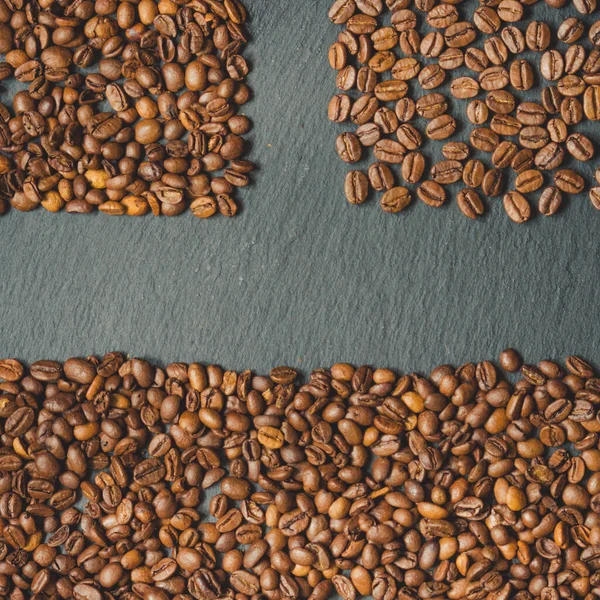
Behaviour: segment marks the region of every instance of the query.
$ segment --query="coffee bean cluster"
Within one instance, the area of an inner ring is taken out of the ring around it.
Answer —
[[[294,369],[280,366],[264,376],[226,371],[216,365],[173,363],[164,368],[116,353],[57,361],[39,360],[27,369],[16,359],[0,360],[0,596],[12,600],[166,600],[267,599],[276,600],[372,597],[376,600],[576,600],[596,600],[600,583],[600,380],[586,361],[571,355],[564,366],[548,360],[526,365],[511,348],[500,354],[497,367],[491,361],[437,367],[427,376],[341,364],[313,371],[303,383]]]
[[[244,26],[248,14],[240,0],[84,0],[64,1],[0,0],[0,52],[5,60],[0,65],[0,80],[16,79],[21,89],[13,96],[11,106],[0,104],[0,215],[10,206],[25,212],[41,206],[50,212],[89,213],[95,210],[111,215],[178,215],[189,207],[195,216],[203,218],[219,213],[230,217],[237,213],[234,189],[248,185],[254,165],[243,158],[245,147],[243,136],[252,128],[248,118],[238,112],[251,96],[245,81],[249,68],[241,53],[248,36]]]
[[[345,26],[329,49],[329,63],[336,72],[337,94],[329,101],[328,118],[337,124],[352,123],[356,129],[340,133],[336,142],[337,154],[348,164],[358,163],[371,149],[376,161],[364,172],[356,169],[347,174],[344,193],[351,204],[365,203],[371,190],[381,193],[381,207],[392,214],[403,210],[411,203],[414,190],[421,201],[436,208],[446,204],[449,184],[462,183],[463,189],[455,193],[457,205],[465,216],[476,219],[486,211],[482,197],[502,197],[506,214],[518,224],[529,220],[533,213],[531,198],[536,194],[539,213],[549,216],[558,212],[564,194],[580,194],[587,184],[575,166],[568,169],[566,163],[586,162],[595,157],[593,141],[575,129],[580,122],[600,120],[600,20],[588,27],[579,17],[567,16],[554,34],[545,22],[528,20],[526,11],[536,0],[481,0],[468,21],[459,11],[461,0],[334,0],[328,16],[335,23]],[[428,167],[422,148],[425,140],[444,141],[443,160]],[[455,117],[457,106],[472,126],[467,142],[447,141],[463,126]],[[596,10],[596,0],[572,0],[577,13],[586,17]],[[539,101],[520,101],[518,95],[535,87],[540,88]],[[545,0],[548,6],[559,9],[571,8],[569,0]],[[589,195],[592,205],[600,210],[600,187],[592,188]],[[535,55],[534,62],[523,57],[523,52]],[[429,31],[424,35],[419,33],[422,24]],[[550,47],[556,34],[556,48]],[[445,86],[450,94],[439,93]],[[600,185],[600,170],[595,173]],[[404,185],[397,185],[398,175]]]

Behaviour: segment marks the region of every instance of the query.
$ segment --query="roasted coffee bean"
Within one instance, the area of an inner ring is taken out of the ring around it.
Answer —
[[[566,140],[566,147],[570,154],[576,159],[580,161],[585,161],[589,160],[593,157],[594,153],[593,143],[583,134],[575,133],[568,136]]]
[[[470,144],[479,150],[492,153],[499,143],[499,138],[497,134],[489,129],[485,128],[477,128],[472,131],[470,135]]]
[[[369,167],[368,174],[369,181],[371,186],[374,190],[379,192],[388,190],[393,187],[394,181],[393,175],[391,169],[384,163],[379,162],[373,164]],[[405,158],[403,165],[406,160],[406,156]]]
[[[483,193],[487,196],[492,197],[498,196],[503,192],[505,185],[505,177],[504,172],[499,169],[491,169],[484,174],[481,185]]]
[[[336,144],[336,149],[338,154],[343,161],[349,163],[353,163],[357,162],[361,159],[362,153],[360,141],[356,135],[347,132],[339,135]]]
[[[529,169],[519,173],[515,181],[515,186],[517,191],[523,194],[530,193],[539,189],[544,185],[543,176],[540,171],[533,169]]]
[[[347,175],[345,181],[345,194],[347,199],[350,204],[361,204],[365,202],[367,198],[369,189],[369,181],[364,173],[357,171],[350,171]]]
[[[478,125],[484,124],[487,120],[489,116],[489,111],[487,105],[483,101],[479,100],[472,100],[467,107],[467,117],[471,123]]]
[[[449,115],[445,114],[434,118],[429,122],[426,128],[426,134],[430,139],[439,140],[446,139],[455,133],[457,125],[454,118]]]
[[[515,143],[508,141],[503,141],[497,146],[492,155],[492,162],[495,167],[499,169],[503,169],[511,165],[512,162],[518,151],[518,147]]]
[[[409,190],[404,187],[393,187],[384,193],[380,201],[381,206],[384,211],[390,213],[396,213],[405,209],[411,202],[412,198]]]
[[[451,86],[451,92],[453,96],[460,99],[471,98],[475,97],[479,92],[479,83],[470,77],[460,77],[452,81]]]
[[[477,159],[471,159],[465,164],[462,175],[463,181],[467,186],[472,188],[479,187],[482,183],[485,172],[485,167],[482,162]]]
[[[534,73],[530,63],[524,59],[517,59],[511,62],[509,70],[509,80],[512,87],[520,91],[525,91],[531,89],[534,84]],[[518,51],[522,53],[522,49]]]
[[[449,184],[457,182],[462,179],[463,166],[459,161],[445,160],[433,165],[430,172],[432,179],[436,182],[442,184]]]
[[[506,193],[503,200],[504,209],[511,220],[516,223],[522,223],[528,221],[531,216],[531,208],[526,198],[521,193],[514,191]]]
[[[482,201],[478,194],[472,189],[464,189],[459,192],[457,196],[457,203],[462,213],[467,217],[471,219],[475,219],[484,214],[484,206]]]
[[[447,142],[442,148],[442,153],[445,158],[453,160],[465,160],[469,155],[469,146],[463,142]]]
[[[434,181],[427,180],[420,184],[417,190],[417,195],[423,202],[429,206],[436,207],[436,208],[442,206],[446,200],[446,193],[442,186]]]
[[[592,205],[595,209],[600,210],[600,187],[596,186],[596,187],[591,188],[589,194],[590,201]]]
[[[577,194],[582,192],[585,187],[585,182],[582,176],[570,169],[562,169],[555,172],[554,177],[554,185],[564,192],[571,194]]]
[[[550,43],[551,35],[549,26],[545,23],[538,21],[533,21],[528,25],[525,36],[527,47],[531,50],[537,52],[542,52],[547,49]]]
[[[405,157],[402,163],[401,170],[402,177],[404,181],[410,184],[414,184],[419,182],[423,175],[425,167],[425,160],[423,155],[418,152],[410,152]]]
[[[442,115],[445,114],[448,109],[448,103],[446,98],[442,94],[436,93],[430,93],[423,96],[416,101],[416,112],[422,117],[429,119],[433,119]]]
[[[562,195],[560,190],[553,186],[544,189],[539,197],[538,208],[540,213],[545,216],[552,216],[559,210],[562,202]]]

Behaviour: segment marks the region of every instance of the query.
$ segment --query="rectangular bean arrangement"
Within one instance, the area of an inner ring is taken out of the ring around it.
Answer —
[[[116,353],[57,361],[39,360],[27,368],[15,359],[0,360],[0,596],[11,599],[121,600],[324,599],[337,595],[346,600],[368,595],[378,600],[520,600],[597,599],[600,587],[600,381],[589,364],[577,356],[568,357],[564,366],[548,360],[526,365],[512,348],[500,354],[497,367],[490,361],[435,368],[427,377],[342,363],[312,372],[304,381],[292,367],[276,367],[266,376],[224,370],[216,365],[173,363],[163,368]]]
[[[454,194],[458,208],[467,218],[476,219],[486,212],[485,198],[501,198],[506,213],[513,222],[524,223],[535,214],[530,199],[536,193],[538,212],[548,217],[557,213],[565,195],[580,195],[589,185],[577,167],[594,158],[594,141],[577,129],[579,124],[600,120],[600,20],[588,25],[580,17],[589,17],[596,9],[596,0],[546,0],[547,7],[564,11],[564,18],[555,33],[544,20],[533,20],[532,11],[537,0],[480,0],[475,9],[461,0],[334,0],[327,14],[332,22],[343,27],[329,49],[329,63],[335,71],[337,92],[329,102],[328,119],[347,128],[337,136],[336,149],[340,158],[351,166],[365,161],[371,153],[376,160],[362,170],[355,167],[346,176],[344,190],[349,204],[364,204],[372,190],[380,194],[380,206],[387,213],[398,213],[409,207],[415,194],[426,205],[437,208],[447,203],[453,183],[461,186]],[[600,186],[589,189],[591,206],[600,210]],[[443,159],[432,164],[431,147],[440,146]],[[468,131],[468,142],[456,139],[455,134]],[[595,179],[600,185],[600,170],[595,171]]]
[[[0,103],[0,215],[11,206],[22,212],[42,207],[50,212],[89,213],[98,210],[104,214],[139,216],[146,214],[176,216],[189,208],[196,217],[207,218],[218,213],[230,217],[237,213],[235,189],[249,185],[254,165],[243,158],[246,149],[243,136],[252,128],[249,119],[239,111],[252,95],[245,81],[249,68],[241,53],[248,38],[245,27],[247,12],[240,0],[141,0],[134,2],[111,0],[37,3],[29,0],[0,0],[0,52],[5,60],[0,63],[0,80],[18,82],[27,86],[14,94],[9,105]]]

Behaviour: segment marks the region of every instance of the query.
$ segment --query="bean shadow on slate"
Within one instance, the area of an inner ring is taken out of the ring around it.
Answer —
[[[237,218],[199,221],[188,212],[176,218],[51,215],[39,210],[25,215],[14,211],[0,220],[1,352],[27,361],[120,350],[164,363],[173,360],[216,362],[227,368],[267,371],[275,364],[288,364],[305,371],[341,360],[425,371],[438,364],[496,356],[506,345],[516,346],[531,362],[544,358],[561,358],[573,352],[597,361],[599,330],[598,312],[599,216],[585,196],[570,198],[568,206],[553,218],[537,217],[525,226],[508,221],[499,199],[486,199],[489,215],[475,224],[463,216],[453,201],[435,210],[415,200],[409,210],[397,215],[384,214],[374,199],[359,207],[351,206],[344,200],[343,183],[348,168],[335,153],[336,128],[327,120],[327,105],[335,89],[335,77],[327,61],[327,48],[340,29],[327,20],[328,1],[247,0],[252,40],[244,54],[254,67],[248,79],[255,98],[243,110],[254,120],[250,158],[260,166],[254,185],[243,194],[244,210]],[[534,16],[556,26],[575,9],[552,10],[537,2]],[[471,15],[477,4],[470,0],[460,9]],[[580,130],[597,139],[592,126]],[[2,88],[4,102],[12,90]]]

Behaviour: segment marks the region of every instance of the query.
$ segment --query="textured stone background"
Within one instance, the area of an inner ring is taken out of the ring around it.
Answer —
[[[574,351],[599,362],[599,216],[585,196],[570,199],[561,215],[518,226],[507,220],[499,198],[488,200],[489,214],[480,222],[470,222],[460,214],[454,202],[437,211],[417,202],[401,215],[383,215],[375,199],[360,207],[348,206],[343,196],[343,179],[347,169],[334,152],[336,129],[326,119],[326,107],[334,88],[334,76],[327,63],[327,49],[339,29],[327,21],[328,0],[246,0],[252,15],[253,43],[248,47],[255,98],[246,111],[255,121],[251,158],[262,166],[253,186],[245,191],[243,214],[232,220],[217,218],[204,222],[186,214],[174,219],[146,217],[141,219],[47,214],[43,209],[27,215],[12,211],[0,220],[0,353],[30,360],[121,350],[161,361],[194,360],[263,371],[283,362],[304,370],[341,360],[425,371],[436,364],[494,357],[508,344],[519,348],[529,360],[563,356]],[[576,12],[571,8],[553,12],[538,2],[533,14],[553,23]]]

